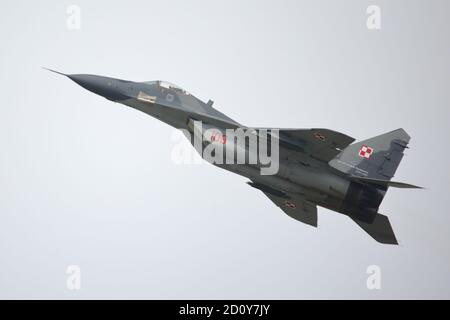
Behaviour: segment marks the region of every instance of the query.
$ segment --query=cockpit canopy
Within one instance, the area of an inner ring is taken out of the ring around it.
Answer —
[[[177,91],[186,95],[190,95],[190,93],[178,86],[172,83],[165,81],[158,80],[156,81],[150,81],[144,82],[145,84],[154,85],[160,87]]]

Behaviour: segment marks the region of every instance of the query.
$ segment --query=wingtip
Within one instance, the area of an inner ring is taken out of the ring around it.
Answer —
[[[410,184],[405,184],[406,186],[406,188],[415,189],[420,189],[424,190],[428,188],[416,185]]]

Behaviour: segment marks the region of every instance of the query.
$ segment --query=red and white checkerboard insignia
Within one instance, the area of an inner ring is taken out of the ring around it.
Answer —
[[[364,145],[360,148],[359,152],[359,156],[364,158],[369,159],[370,157],[373,153],[374,149],[365,145]]]
[[[286,200],[285,202],[285,206],[291,209],[295,209],[297,207],[296,204],[290,201]]]

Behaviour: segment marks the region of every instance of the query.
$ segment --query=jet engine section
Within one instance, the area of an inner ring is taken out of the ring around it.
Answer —
[[[386,192],[386,190],[381,189],[369,184],[358,183],[356,182],[351,182],[348,189],[347,193],[340,211],[358,220],[370,223],[372,223],[378,211],[380,205]]]
[[[336,175],[335,175],[315,169],[306,168],[299,164],[295,164],[283,162],[280,165],[279,175],[288,180],[315,192],[317,195],[314,200],[320,203],[330,198],[333,198],[341,202],[345,197],[349,188],[349,182],[341,177]]]

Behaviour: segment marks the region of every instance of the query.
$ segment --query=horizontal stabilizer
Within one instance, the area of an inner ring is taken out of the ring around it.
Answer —
[[[352,218],[353,222],[354,221],[365,231],[373,238],[377,241],[384,244],[390,244],[397,245],[398,243],[391,225],[387,216],[380,214],[376,214],[374,219],[372,223],[365,222]]]
[[[406,183],[380,179],[362,177],[354,176],[350,176],[353,181],[365,182],[366,183],[378,185],[384,187],[409,188],[423,189],[422,188],[422,187]]]

